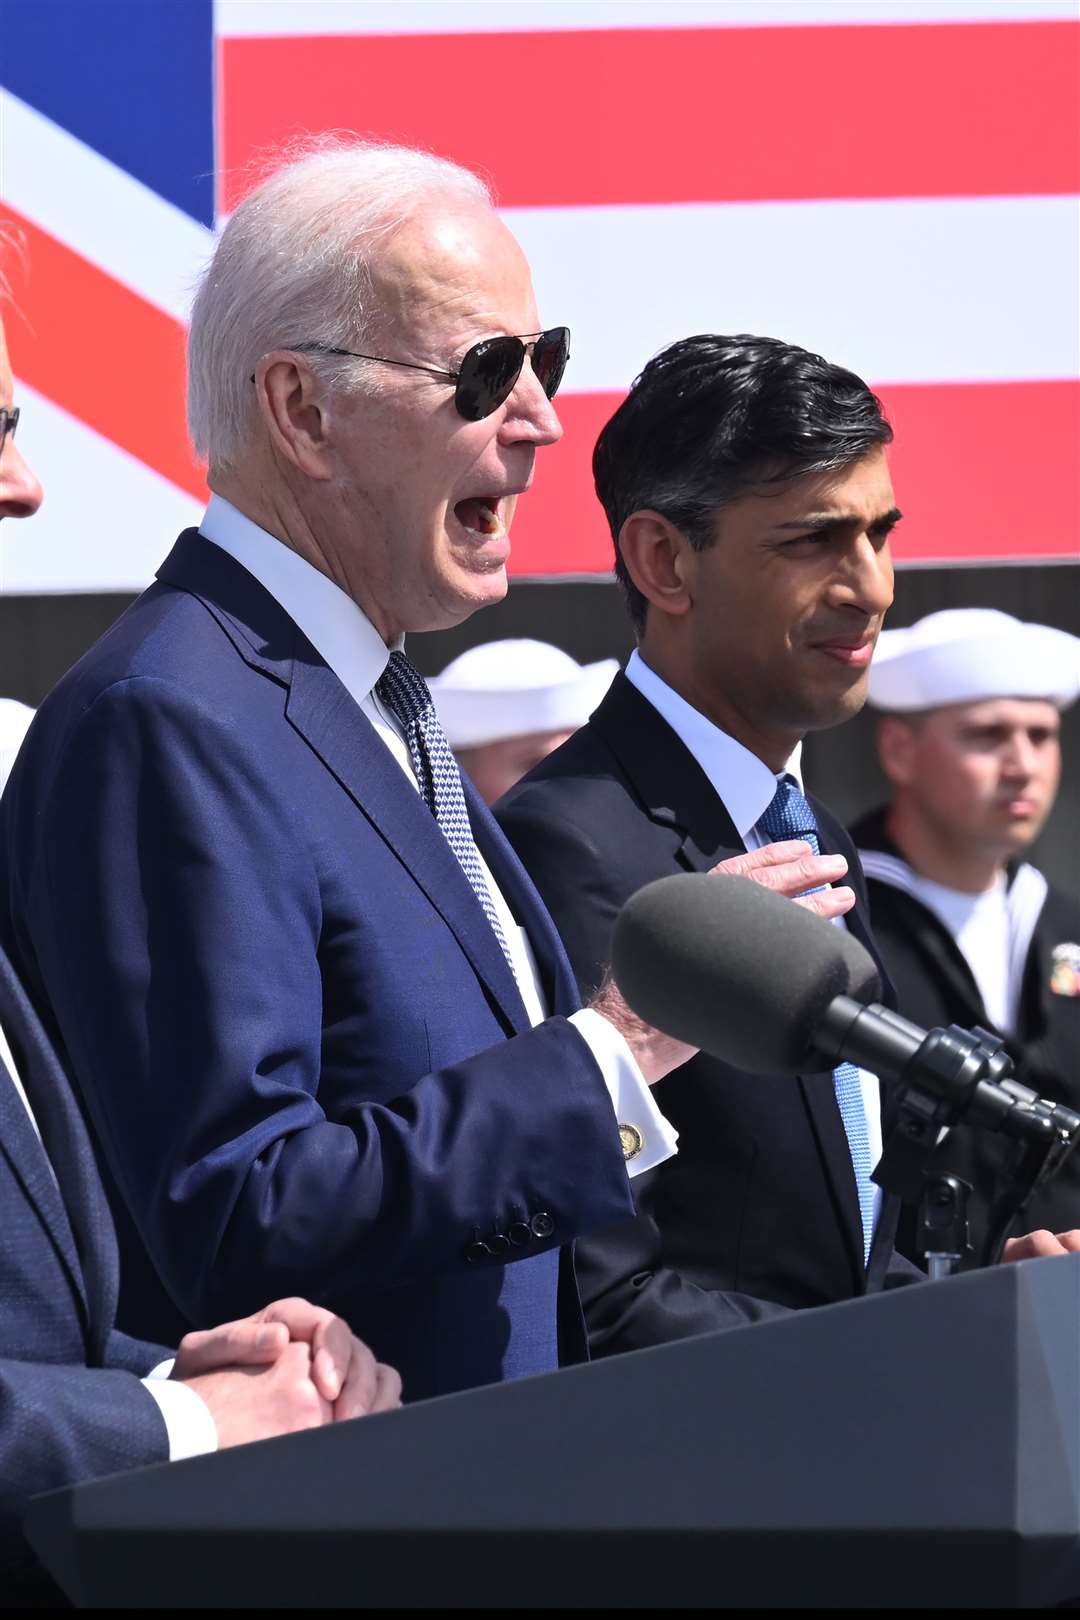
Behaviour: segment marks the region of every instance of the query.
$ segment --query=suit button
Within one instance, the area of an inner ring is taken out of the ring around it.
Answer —
[[[488,1246],[482,1240],[476,1240],[468,1245],[464,1252],[465,1260],[470,1263],[487,1258],[489,1254]]]
[[[529,1245],[533,1239],[532,1227],[526,1221],[519,1221],[512,1224],[509,1230],[509,1239],[514,1246],[522,1247]]]
[[[487,1252],[494,1258],[504,1257],[510,1248],[510,1241],[506,1234],[499,1232],[490,1236],[486,1241]]]
[[[539,1239],[545,1239],[551,1236],[555,1229],[555,1222],[548,1212],[539,1212],[532,1217],[529,1225],[534,1236]]]

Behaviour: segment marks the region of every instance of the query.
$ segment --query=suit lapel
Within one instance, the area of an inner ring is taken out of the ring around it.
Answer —
[[[313,654],[314,662],[295,661],[285,714],[394,852],[454,934],[460,946],[513,1031],[522,1032],[530,1024],[510,968],[479,901],[434,818],[356,703],[323,661]]]
[[[511,1032],[528,1030],[529,1022],[515,980],[480,903],[433,817],[348,691],[271,594],[227,554],[190,531],[181,536],[157,577],[198,597],[218,621],[247,665],[286,688],[286,717],[395,854],[447,924]]]
[[[0,1126],[4,1151],[39,1214],[71,1279],[72,1287],[86,1318],[92,1357],[99,1357],[115,1317],[118,1271],[114,1231],[86,1129],[65,1075],[5,954],[0,950],[0,1015],[43,1140],[39,1141],[12,1084],[0,1084]]]
[[[580,1007],[580,997],[571,966],[555,926],[534,884],[492,815],[467,777],[462,777],[475,838],[495,880],[532,945],[548,1007],[554,1013],[566,1016]]]
[[[623,674],[618,675],[590,722],[614,754],[646,813],[655,824],[671,828],[678,841],[678,863],[689,870],[706,872],[724,858],[743,852],[744,846],[725,807],[700,765],[669,725]]]
[[[676,852],[677,863],[691,871],[706,872],[726,858],[746,849],[728,812],[705,773],[678,736],[625,676],[619,675],[590,722],[603,735],[653,822],[670,827],[678,841]],[[849,1146],[831,1072],[801,1076],[797,1080],[837,1208],[844,1241],[857,1277],[863,1277],[862,1224]],[[871,952],[881,972],[885,972],[857,909],[848,918],[853,933]],[[821,848],[830,847],[826,834]]]

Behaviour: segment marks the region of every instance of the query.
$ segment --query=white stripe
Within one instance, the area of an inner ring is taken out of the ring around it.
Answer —
[[[800,343],[878,383],[1069,378],[1080,371],[1080,291],[1076,253],[1077,200],[1068,196],[503,210],[532,264],[542,321],[570,324],[574,344],[565,388],[580,391],[624,389],[651,355],[675,339],[696,332],[752,332]]]
[[[3,139],[3,166],[0,175],[0,196],[36,224],[150,302],[179,319],[186,321],[195,281],[213,248],[213,233],[19,99],[0,88],[0,129]]]
[[[566,387],[576,391],[623,390],[649,354],[694,330],[757,331],[813,347],[878,383],[1074,377],[1080,352],[1080,301],[1075,250],[1078,204],[1070,197],[1006,197],[506,210],[505,216],[532,260],[544,320],[569,322],[574,331],[574,353]],[[192,286],[213,245],[212,233],[17,99],[0,90],[5,145],[3,192],[17,210],[174,318],[186,319]]]
[[[19,444],[45,488],[45,501],[33,522],[5,521],[0,539],[0,590],[3,594],[75,591],[137,591],[146,586],[181,529],[199,523],[204,505],[16,378],[15,395],[25,412],[19,426]]]
[[[494,32],[620,28],[863,24],[1056,20],[1076,18],[1074,0],[390,0],[217,0],[215,11],[216,33],[228,37]]]
[[[1047,898],[1049,885],[1043,873],[1026,862],[1020,865],[1009,887],[1007,898],[1009,921],[1009,954],[1007,972],[1007,988],[1008,1026],[1011,1031],[1017,1027],[1023,986],[1033,935]]]
[[[918,890],[914,874],[909,866],[899,858],[882,851],[859,849],[857,853],[865,875],[905,892],[925,905]]]

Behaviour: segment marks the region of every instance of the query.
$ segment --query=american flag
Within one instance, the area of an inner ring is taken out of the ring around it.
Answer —
[[[743,0],[373,4],[344,0],[4,0],[0,60],[0,217],[21,227],[28,253],[6,318],[24,421],[19,435],[49,494],[33,530],[4,544],[0,582],[10,592],[135,590],[146,584],[175,532],[199,517],[206,487],[185,436],[183,338],[193,283],[258,154],[305,133],[334,129],[422,145],[484,172],[533,265],[542,320],[572,327],[573,355],[560,403],[566,439],[540,458],[536,485],[516,515],[512,568],[520,577],[607,573],[611,547],[589,475],[592,442],[636,372],[666,342],[698,330],[780,335],[852,367],[880,389],[897,431],[893,476],[906,517],[898,552],[901,563],[1066,560],[1080,556],[1080,210],[1080,23],[1073,0]]]

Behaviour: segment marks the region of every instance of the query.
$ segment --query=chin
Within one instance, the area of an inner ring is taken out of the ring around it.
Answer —
[[[1006,843],[1008,856],[1021,854],[1036,840],[1042,830],[1043,820],[1033,819],[1009,823],[1002,842]]]
[[[452,579],[445,580],[439,594],[440,601],[444,608],[442,626],[462,623],[479,610],[495,605],[504,599],[508,590],[508,581],[505,566],[501,565],[493,571],[458,570]]]
[[[805,733],[833,728],[853,718],[864,707],[867,696],[867,684],[865,680],[840,695],[834,693],[820,699],[812,708],[808,705],[804,707],[799,729]]]

